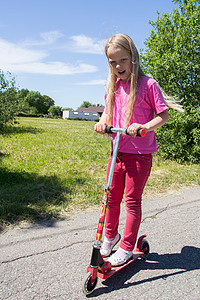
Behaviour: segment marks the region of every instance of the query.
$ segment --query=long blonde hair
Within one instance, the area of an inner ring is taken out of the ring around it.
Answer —
[[[125,49],[129,53],[131,54],[132,65],[132,69],[130,79],[130,88],[127,106],[126,115],[125,126],[128,126],[133,112],[133,108],[135,101],[137,90],[137,84],[140,77],[146,76],[142,70],[140,64],[138,51],[132,39],[128,35],[122,34],[116,34],[109,38],[106,44],[105,49],[105,53],[108,59],[108,51],[110,47],[113,47]],[[112,126],[113,111],[114,103],[116,88],[116,83],[117,77],[114,73],[111,65],[109,68],[107,84],[106,91],[107,117],[107,124]],[[176,101],[175,101],[173,97],[170,97],[163,93],[164,98],[167,106],[182,112],[184,111],[181,105]]]
[[[131,54],[132,66],[132,70],[130,78],[130,89],[128,101],[127,106],[126,115],[125,126],[128,126],[132,115],[137,89],[138,78],[144,76],[145,76],[140,66],[139,58],[139,54],[135,45],[132,39],[128,35],[122,34],[117,34],[108,39],[105,48],[105,53],[108,59],[108,50],[111,46],[114,47],[119,47],[124,49]],[[110,65],[106,90],[107,116],[107,121],[108,125],[112,125],[112,121],[114,101],[116,88],[116,82],[117,78],[113,71]]]

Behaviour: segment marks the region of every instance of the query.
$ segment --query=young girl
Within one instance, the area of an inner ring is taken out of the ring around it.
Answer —
[[[101,250],[101,254],[106,257],[110,255],[113,247],[120,239],[120,235],[118,232],[120,210],[120,206],[125,190],[126,219],[124,233],[119,249],[111,256],[108,259],[113,266],[123,265],[132,255],[132,251],[135,245],[141,220],[141,200],[144,187],[150,174],[152,163],[152,153],[157,151],[155,133],[153,131],[163,125],[169,119],[167,107],[162,94],[155,80],[146,76],[141,69],[139,61],[139,55],[134,43],[130,37],[124,34],[118,34],[111,37],[106,44],[105,51],[109,65],[109,73],[106,94],[106,104],[104,112],[99,122],[95,126],[95,131],[101,134],[105,134],[106,125],[111,125],[118,128],[127,128],[128,135],[122,135],[121,138],[112,182],[105,223],[105,235]],[[147,132],[145,138],[135,137],[139,128],[145,128]],[[111,145],[111,151],[115,140],[114,133]],[[108,171],[111,161],[111,157],[109,158]]]

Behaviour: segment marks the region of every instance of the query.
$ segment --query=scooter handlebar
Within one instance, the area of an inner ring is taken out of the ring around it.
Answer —
[[[109,134],[113,133],[114,132],[120,131],[126,133],[128,135],[129,135],[127,131],[127,127],[126,129],[113,128],[113,126],[106,126],[106,133]],[[146,134],[146,130],[144,128],[140,128],[139,130],[138,128],[137,135],[139,137],[144,137]]]
[[[140,137],[144,137],[146,134],[146,130],[144,128],[140,128],[139,130],[138,128],[137,135],[136,136]],[[127,128],[126,130],[126,134],[129,135],[127,131]]]
[[[106,126],[106,128],[105,132],[108,134],[114,133],[112,131],[113,126]]]

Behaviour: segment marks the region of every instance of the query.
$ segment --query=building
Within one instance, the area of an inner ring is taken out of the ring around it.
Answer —
[[[93,106],[87,107],[88,108],[82,107],[80,108],[75,111],[67,111],[69,110],[63,111],[63,119],[81,119],[92,120],[96,120],[100,118],[104,110],[104,106],[102,105],[95,105],[97,106]]]

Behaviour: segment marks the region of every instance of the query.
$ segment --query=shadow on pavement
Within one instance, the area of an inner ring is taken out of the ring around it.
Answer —
[[[131,286],[134,286],[154,281],[161,279],[165,280],[169,277],[173,276],[194,270],[200,269],[200,249],[192,246],[186,246],[182,248],[181,253],[170,254],[166,254],[150,253],[147,260],[145,261],[141,259],[137,260],[126,267],[101,283],[106,287],[101,287],[94,290],[92,294],[87,296],[88,298],[92,297],[96,297],[100,295],[109,293],[114,290],[125,289]],[[143,270],[162,270],[164,274],[132,282],[128,282],[134,275]],[[171,270],[172,272],[168,271]]]

